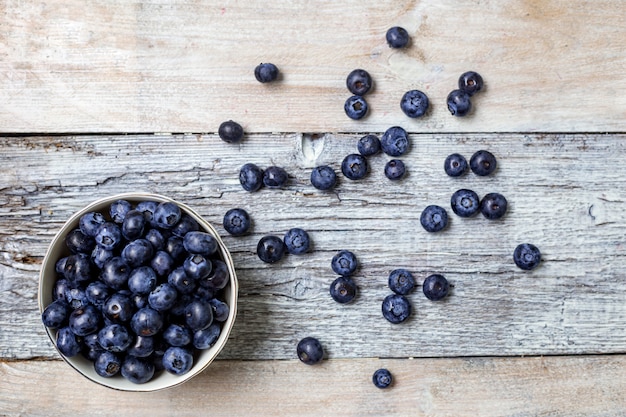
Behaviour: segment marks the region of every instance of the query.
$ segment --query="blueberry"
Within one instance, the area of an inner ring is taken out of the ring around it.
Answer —
[[[113,323],[121,323],[130,321],[134,313],[134,303],[130,295],[125,292],[120,291],[111,295],[105,302],[102,309],[102,314]]]
[[[360,138],[357,144],[357,149],[360,154],[367,157],[372,156],[378,154],[381,150],[381,144],[380,140],[377,135],[369,134]]]
[[[395,293],[401,295],[406,295],[413,291],[416,285],[415,280],[411,272],[405,269],[400,268],[394,270],[389,274],[388,281],[388,285],[391,290]]]
[[[446,228],[448,221],[448,217],[447,213],[444,208],[436,205],[428,205],[422,212],[420,218],[420,222],[424,229],[429,232],[438,232]]]
[[[164,323],[163,318],[159,312],[149,307],[145,307],[138,310],[131,319],[131,327],[134,333],[141,336],[153,336],[159,332],[162,328]]]
[[[177,324],[171,324],[163,330],[162,339],[171,346],[176,346],[181,347],[189,345],[192,341],[192,334],[190,330],[185,326]]]
[[[132,209],[132,204],[125,200],[121,199],[111,203],[109,209],[109,213],[111,218],[114,222],[118,224],[122,224],[127,213]]]
[[[87,286],[85,290],[85,294],[89,302],[93,305],[100,309],[104,306],[105,301],[108,299],[111,294],[111,289],[103,282],[98,280],[92,282]]]
[[[263,173],[263,183],[266,187],[271,188],[280,188],[286,185],[288,180],[288,175],[286,171],[282,168],[277,166],[269,166]]]
[[[355,282],[352,278],[345,276],[340,276],[335,279],[331,284],[329,290],[330,294],[334,301],[343,304],[353,301],[356,296],[357,291],[357,287]]]
[[[283,241],[280,237],[273,235],[267,235],[260,239],[257,245],[257,254],[260,259],[264,262],[269,263],[273,263],[277,262],[283,258],[286,249]]]
[[[406,170],[405,165],[402,160],[396,159],[392,159],[387,162],[384,169],[385,176],[389,179],[393,181],[397,181],[404,177]]]
[[[422,116],[427,112],[429,105],[429,100],[427,96],[422,91],[416,90],[410,90],[405,93],[402,98],[400,104],[401,110],[409,117],[414,118],[418,118]]]
[[[208,301],[197,299],[195,299],[186,305],[185,312],[185,322],[190,329],[194,331],[205,329],[211,325],[213,321],[212,307]]]
[[[63,275],[67,278],[70,283],[75,285],[89,281],[92,277],[92,266],[89,256],[84,254],[74,254],[67,257],[64,267],[64,271]]]
[[[57,329],[67,325],[69,314],[70,316],[70,310],[68,304],[61,300],[56,300],[47,306],[44,310],[42,314],[42,321],[45,326],[52,329]]]
[[[239,208],[233,208],[226,212],[223,218],[223,226],[226,231],[230,234],[234,236],[241,236],[246,234],[250,230],[251,224],[251,220],[249,215],[245,209]]]
[[[310,365],[316,364],[322,360],[324,355],[324,351],[322,346],[318,339],[311,337],[305,337],[299,341],[296,348],[296,352],[299,360],[305,364]]]
[[[156,288],[158,278],[156,273],[150,266],[141,266],[132,270],[129,276],[127,284],[130,291],[134,294],[148,294]]]
[[[216,296],[216,289],[210,286],[204,285],[197,286],[193,296],[197,298],[205,301],[209,301]],[[184,308],[186,307],[186,303],[182,308],[182,313],[178,312],[177,315],[181,316],[184,315]],[[186,295],[182,297],[191,297]],[[187,303],[190,301],[188,298]],[[176,308],[177,306],[173,307]]]
[[[226,263],[218,259],[212,259],[212,270],[210,274],[206,277],[200,280],[199,283],[200,286],[216,290],[222,289],[228,284],[230,277],[230,273],[228,267]]]
[[[514,251],[513,256],[514,262],[520,269],[525,270],[531,270],[537,267],[541,261],[541,254],[539,249],[535,245],[527,243],[524,243],[517,246]]]
[[[164,369],[168,372],[177,375],[182,375],[187,373],[193,366],[193,356],[189,350],[181,347],[172,346],[166,350],[162,360]]]
[[[65,278],[61,278],[56,281],[53,286],[52,297],[54,301],[59,300],[65,302],[69,304],[69,301],[66,296],[71,288],[69,281]]]
[[[464,91],[471,96],[481,90],[483,86],[483,80],[480,74],[473,71],[469,71],[462,74],[459,78],[458,85],[460,90]]]
[[[351,71],[346,80],[346,85],[349,91],[353,94],[357,96],[363,96],[371,89],[372,85],[372,79],[369,73],[362,69],[356,69]]]
[[[153,247],[150,242],[142,238],[131,241],[127,244],[122,251],[121,255],[125,262],[132,267],[137,267],[148,263],[152,259],[154,252]]]
[[[466,116],[471,111],[472,105],[470,95],[463,91],[459,90],[453,90],[448,94],[447,99],[447,105],[448,109],[453,116],[462,117]]]
[[[65,243],[69,250],[74,254],[79,253],[86,254],[90,254],[95,246],[95,242],[94,238],[84,233],[79,229],[74,229],[67,234],[65,238]]]
[[[128,354],[136,357],[140,357],[144,358],[150,356],[154,351],[155,344],[155,340],[153,336],[139,336],[141,335],[135,337],[134,341],[130,344],[126,352]]]
[[[497,161],[495,157],[491,152],[484,150],[480,150],[475,152],[470,159],[469,165],[472,172],[479,176],[485,176],[489,175],[494,172],[497,166]]]
[[[484,217],[490,220],[494,220],[502,218],[506,213],[508,204],[506,198],[502,195],[498,193],[489,193],[484,196],[480,202],[480,210]]]
[[[156,221],[154,219],[154,213],[159,203],[152,201],[142,201],[137,204],[135,209],[141,212],[144,216],[148,224],[153,227],[157,227]]]
[[[111,324],[102,328],[98,333],[98,342],[102,348],[108,351],[118,353],[126,351],[132,342],[132,336],[128,329],[124,326],[120,324]]]
[[[60,353],[66,357],[71,357],[75,356],[79,354],[81,350],[81,346],[77,339],[76,335],[71,331],[69,327],[63,327],[58,330],[56,337],[56,346]]]
[[[393,157],[397,157],[402,155],[407,152],[409,145],[409,139],[406,130],[398,126],[393,126],[385,131],[381,138],[381,149],[386,154]]]
[[[88,236],[95,237],[99,226],[105,223],[106,221],[104,217],[101,213],[97,212],[88,212],[81,216],[79,220],[79,227],[82,232]]]
[[[149,306],[148,301],[148,294],[132,294],[131,292],[131,299],[136,310]]]
[[[386,369],[382,368],[375,371],[372,377],[372,381],[374,385],[378,388],[383,389],[388,388],[392,384],[393,380],[392,374]]]
[[[211,305],[213,312],[213,317],[215,321],[219,322],[223,322],[227,320],[229,316],[230,310],[229,305],[223,301],[216,298],[209,299],[209,304]]]
[[[150,266],[156,273],[160,277],[165,277],[171,272],[175,265],[173,258],[166,252],[161,250],[156,252],[156,253],[150,262]]]
[[[132,383],[141,384],[149,381],[154,376],[155,370],[154,364],[146,359],[134,357],[135,356],[127,355],[122,363],[121,372],[122,376]]]
[[[163,202],[158,204],[155,210],[154,215],[154,220],[158,227],[165,229],[171,229],[178,223],[182,216],[181,208],[176,204],[172,202]]]
[[[68,257],[66,256],[58,259],[55,264],[55,271],[59,276],[64,277],[64,270]]]
[[[461,217],[471,217],[478,213],[480,209],[480,203],[479,196],[474,191],[467,189],[460,189],[453,193],[451,197],[451,210],[457,215]]]
[[[176,225],[171,229],[171,233],[175,236],[183,238],[188,233],[198,231],[201,229],[197,221],[193,217],[183,212],[180,219]]]
[[[251,192],[257,191],[262,187],[263,183],[263,170],[256,165],[252,163],[245,163],[240,169],[239,175],[239,179],[240,183],[244,190]]]
[[[441,300],[448,295],[449,289],[449,284],[447,280],[443,275],[438,274],[434,274],[429,276],[425,279],[422,287],[424,295],[430,300],[435,301]]]
[[[411,314],[411,306],[408,300],[405,296],[398,294],[391,294],[386,296],[382,303],[382,311],[383,317],[393,324],[397,324],[406,321]]]
[[[110,259],[114,256],[114,251],[103,249],[100,245],[96,245],[93,250],[91,254],[90,258],[92,262],[97,268],[102,269],[106,261]]]
[[[218,134],[221,139],[226,142],[231,143],[238,143],[242,140],[244,135],[244,131],[242,127],[239,123],[229,120],[221,123],[218,129]]]
[[[151,229],[146,232],[144,238],[151,243],[155,251],[161,250],[165,248],[166,239],[164,235],[161,230],[155,229]]]
[[[453,153],[446,158],[444,162],[444,170],[448,176],[453,177],[459,177],[463,175],[467,172],[468,168],[468,164],[466,159],[461,155],[457,153]]]
[[[284,239],[285,247],[290,254],[295,254],[297,255],[302,254],[308,251],[310,246],[310,238],[308,233],[304,230],[300,228],[292,228],[285,233]]]
[[[196,349],[201,349],[201,350],[210,348],[217,340],[221,332],[221,325],[218,323],[214,323],[207,327],[207,328],[195,331],[193,335],[193,344]]]
[[[106,250],[113,250],[121,243],[122,239],[122,233],[120,228],[117,224],[110,222],[105,222],[99,226],[95,236],[95,240],[96,244]]]
[[[268,83],[274,81],[278,78],[279,72],[277,66],[271,63],[262,63],[255,67],[254,73],[255,77],[259,82],[264,83]]]
[[[310,178],[311,183],[316,189],[323,190],[329,190],[335,187],[337,179],[335,171],[329,166],[323,165],[314,168],[311,173]]]
[[[179,266],[172,271],[168,276],[168,283],[172,285],[176,290],[180,294],[189,294],[193,293],[197,286],[196,281],[188,276],[182,266]]]
[[[77,309],[82,308],[90,304],[86,294],[85,290],[79,287],[72,287],[68,286],[65,290],[65,294],[64,296],[65,300],[72,309]]]
[[[207,277],[211,273],[212,269],[212,264],[211,260],[204,256],[199,254],[190,254],[183,263],[183,267],[186,274],[191,278],[195,280],[201,280]]]
[[[165,251],[171,256],[175,263],[179,263],[186,258],[188,254],[184,247],[183,239],[175,236],[171,236],[165,243]]]
[[[144,229],[146,225],[146,219],[142,212],[135,210],[130,210],[126,215],[122,224],[121,228],[123,237],[128,240],[132,240],[136,239],[140,237],[144,234]]]
[[[122,365],[122,361],[120,360],[119,356],[112,352],[104,351],[95,359],[94,364],[94,369],[97,374],[102,377],[109,378],[117,375],[120,371]]]
[[[148,302],[150,307],[155,310],[162,312],[169,310],[173,306],[176,301],[178,295],[176,289],[171,284],[167,283],[160,283],[148,296]]]
[[[409,44],[410,38],[408,33],[405,28],[400,27],[396,26],[390,28],[386,33],[386,40],[388,44],[391,48],[398,49],[405,48]]]
[[[206,232],[200,231],[191,231],[184,235],[183,242],[184,248],[191,254],[200,254],[205,256],[209,256],[215,254],[218,248],[218,243],[214,236]]]
[[[350,97],[345,101],[344,108],[346,115],[350,118],[354,120],[358,120],[363,118],[367,114],[368,110],[368,105],[366,101],[363,97],[358,95],[355,95]]]
[[[358,265],[358,261],[355,254],[348,250],[342,250],[333,256],[331,263],[331,267],[334,272],[339,275],[344,276],[350,276],[355,272]]]
[[[368,166],[367,159],[360,154],[349,154],[343,159],[341,167],[342,172],[344,176],[351,180],[358,180],[364,178],[368,171]]]

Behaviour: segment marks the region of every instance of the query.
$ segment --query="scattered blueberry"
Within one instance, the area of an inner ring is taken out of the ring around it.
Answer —
[[[316,364],[322,360],[324,355],[324,351],[322,346],[318,339],[311,337],[306,337],[301,339],[297,345],[296,352],[299,360],[305,364],[310,365]]]
[[[372,85],[372,79],[369,73],[362,69],[354,69],[348,76],[346,82],[347,87],[349,91],[353,94],[357,96],[363,96],[371,89]]]
[[[537,267],[541,261],[541,254],[539,249],[535,245],[527,243],[524,243],[517,246],[514,251],[513,256],[514,262],[520,269],[525,270],[531,270]]]
[[[415,280],[411,272],[402,268],[395,269],[389,274],[388,281],[388,285],[391,290],[395,293],[401,295],[406,295],[413,291],[416,285]]]
[[[260,239],[257,245],[257,254],[260,259],[264,262],[269,263],[274,263],[279,261],[283,258],[286,249],[283,241],[280,237],[273,235],[267,235]]]
[[[447,213],[445,209],[439,206],[435,205],[428,205],[422,212],[420,218],[420,222],[424,229],[429,232],[438,232],[446,228],[448,221],[448,217]]]
[[[344,276],[350,276],[355,272],[358,265],[358,261],[355,254],[348,250],[342,250],[333,256],[331,263],[331,267],[334,272],[339,275]]]
[[[485,195],[482,199],[480,203],[480,210],[484,217],[490,220],[494,220],[502,218],[506,213],[508,204],[506,198],[502,195],[498,193],[490,193]]]
[[[287,231],[283,239],[285,247],[290,254],[295,254],[297,255],[302,254],[308,251],[310,246],[310,238],[307,232],[300,228],[292,228]]]
[[[365,177],[368,171],[368,166],[367,159],[360,154],[349,154],[343,159],[341,167],[342,172],[344,176],[351,180],[357,180],[361,179]]]
[[[461,217],[471,217],[478,213],[480,209],[480,203],[479,196],[474,191],[467,189],[460,189],[453,193],[451,197],[451,210],[457,215]]]
[[[382,368],[375,371],[373,375],[372,380],[373,384],[378,388],[383,389],[388,388],[391,384],[393,380],[392,375],[387,369]]]
[[[472,105],[469,93],[459,90],[453,90],[448,94],[447,99],[447,105],[448,109],[453,116],[462,117],[466,116],[471,111]]]
[[[357,141],[357,146],[358,152],[362,155],[366,157],[371,156],[378,154],[381,150],[381,144],[380,140],[377,135],[369,134],[360,138],[358,142]]]
[[[330,166],[324,165],[313,168],[311,173],[310,178],[311,183],[315,188],[323,191],[332,189],[336,185],[337,177],[335,172]]]
[[[231,143],[239,143],[243,139],[244,133],[242,126],[238,123],[231,120],[221,123],[218,129],[218,134],[221,139],[226,142]]]
[[[495,157],[491,152],[484,150],[480,150],[475,152],[470,159],[469,165],[472,172],[479,176],[485,176],[489,175],[494,172],[497,166],[497,161]]]
[[[389,179],[393,181],[397,181],[404,177],[406,170],[405,165],[402,160],[398,159],[392,159],[387,162],[384,169],[385,176]]]
[[[397,324],[406,321],[411,314],[411,306],[408,300],[405,296],[398,294],[391,294],[386,296],[382,303],[382,311],[383,317],[393,324]]]
[[[429,276],[425,279],[422,287],[424,295],[430,300],[435,301],[441,300],[448,295],[449,289],[449,284],[447,280],[443,275],[438,274],[434,274]]]
[[[353,301],[356,295],[357,291],[357,286],[354,280],[351,277],[343,276],[338,277],[331,283],[329,291],[332,298],[337,302],[343,304]]]
[[[271,63],[261,63],[255,67],[254,73],[255,77],[259,82],[264,83],[268,83],[274,81],[278,78],[279,72],[277,66]]]
[[[251,224],[251,220],[249,215],[245,209],[239,208],[233,208],[226,212],[223,218],[223,226],[226,231],[230,234],[234,236],[241,236],[246,234],[250,230]]]
[[[483,86],[483,80],[480,74],[473,71],[469,71],[462,74],[459,78],[458,85],[460,90],[464,91],[471,96],[481,90]]]
[[[355,95],[350,97],[345,101],[344,108],[346,115],[350,118],[354,120],[358,120],[363,118],[367,114],[368,110],[368,105],[366,101],[363,97],[358,95]]]
[[[271,188],[280,188],[286,185],[288,179],[288,175],[286,171],[282,168],[277,166],[271,166],[266,168],[263,174],[263,183],[266,187]]]
[[[408,33],[405,28],[400,27],[396,26],[390,28],[386,33],[386,40],[388,44],[391,48],[398,49],[404,48],[409,45],[410,38]]]
[[[240,169],[239,176],[239,180],[241,185],[246,191],[253,192],[258,191],[263,185],[263,170],[256,165],[252,163],[245,163]]]
[[[393,157],[397,157],[402,155],[407,152],[409,145],[409,139],[406,130],[398,126],[393,126],[385,131],[381,138],[381,149],[386,154]]]
[[[405,93],[402,98],[400,104],[401,110],[409,117],[414,118],[418,118],[424,115],[428,109],[429,105],[429,100],[427,96],[422,91],[418,90],[410,90]]]
[[[448,176],[453,177],[459,177],[465,174],[468,169],[468,165],[467,161],[465,157],[457,153],[453,153],[446,158],[444,162],[444,170]]]

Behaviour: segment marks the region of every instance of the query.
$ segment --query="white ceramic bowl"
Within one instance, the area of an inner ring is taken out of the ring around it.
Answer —
[[[226,343],[235,320],[237,308],[238,290],[238,284],[232,259],[230,254],[217,232],[212,226],[189,207],[181,203],[160,195],[145,193],[127,193],[101,199],[90,204],[72,216],[63,226],[53,239],[44,258],[40,274],[38,298],[40,313],[53,301],[52,295],[54,284],[58,278],[54,268],[57,260],[70,254],[64,242],[66,234],[77,227],[80,217],[87,212],[94,211],[106,213],[111,203],[118,200],[123,199],[133,203],[148,200],[159,202],[174,202],[186,213],[196,220],[204,230],[214,236],[219,246],[218,250],[223,261],[227,264],[230,275],[230,280],[224,290],[225,300],[231,310],[228,318],[223,324],[220,336],[213,346],[194,355],[195,360],[192,369],[184,375],[178,376],[162,371],[157,374],[148,382],[141,384],[132,383],[119,375],[109,378],[100,377],[94,370],[93,363],[79,354],[69,358],[59,354],[68,364],[85,377],[101,385],[120,390],[129,391],[155,391],[178,385],[197,375],[205,370],[220,352]],[[45,328],[52,343],[56,347],[56,330]]]

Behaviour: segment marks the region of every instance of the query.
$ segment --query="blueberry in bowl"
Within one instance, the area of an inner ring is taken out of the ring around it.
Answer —
[[[40,273],[38,299],[43,325],[52,343],[64,361],[86,378],[101,385],[118,390],[144,392],[159,390],[178,385],[204,371],[221,351],[228,339],[237,312],[238,283],[231,255],[214,227],[188,206],[161,195],[145,193],[127,193],[101,199],[88,205],[70,217],[52,240],[43,261]],[[136,216],[141,213],[145,221]]]

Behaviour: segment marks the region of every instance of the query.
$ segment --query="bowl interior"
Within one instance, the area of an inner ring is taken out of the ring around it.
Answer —
[[[223,348],[228,338],[236,317],[238,292],[238,284],[231,256],[216,230],[205,220],[187,206],[161,195],[145,193],[130,193],[112,196],[94,202],[73,215],[63,226],[53,239],[44,258],[40,275],[38,297],[40,313],[53,301],[52,296],[53,288],[57,275],[55,269],[56,262],[59,258],[69,255],[64,239],[68,232],[78,227],[79,218],[87,212],[94,211],[106,212],[110,204],[119,199],[123,199],[133,203],[148,200],[159,202],[175,202],[186,213],[196,220],[203,229],[214,236],[218,243],[221,257],[228,267],[230,275],[229,284],[224,288],[225,299],[230,309],[230,314],[228,318],[223,324],[219,338],[213,346],[194,355],[196,359],[192,368],[188,373],[178,376],[163,371],[144,384],[135,384],[118,375],[111,378],[105,378],[98,375],[93,368],[93,363],[80,355],[68,358],[59,353],[64,360],[82,375],[99,384],[115,389],[129,391],[153,391],[174,386],[182,383],[206,369]],[[56,330],[45,328],[52,343],[56,349]]]

